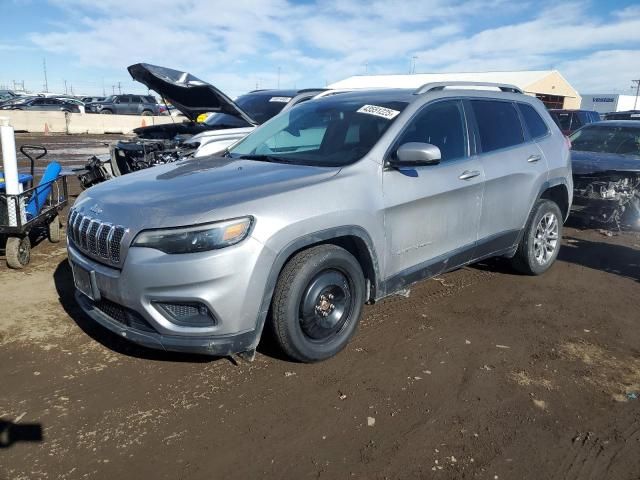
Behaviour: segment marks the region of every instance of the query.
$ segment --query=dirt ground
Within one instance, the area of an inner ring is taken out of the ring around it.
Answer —
[[[22,272],[0,268],[0,479],[154,478],[159,479],[263,478],[464,479],[640,479],[640,236],[634,232],[607,236],[598,231],[568,228],[558,262],[541,278],[515,275],[504,262],[498,260],[468,267],[413,286],[408,297],[396,296],[366,308],[358,333],[349,346],[335,358],[319,364],[303,365],[283,360],[268,340],[261,346],[254,363],[159,352],[138,348],[94,325],[75,307],[71,275],[63,244],[40,243],[33,251],[32,264]]]

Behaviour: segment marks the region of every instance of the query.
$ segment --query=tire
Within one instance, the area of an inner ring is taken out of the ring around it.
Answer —
[[[47,230],[48,238],[51,243],[59,243],[61,240],[61,226],[59,216],[56,216],[48,226]]]
[[[113,112],[111,110],[107,109],[102,109],[101,111],[100,109],[100,114],[113,114]]]
[[[514,268],[522,273],[530,275],[539,275],[547,271],[555,261],[559,252],[563,228],[561,211],[557,204],[550,200],[540,199],[535,204],[528,221],[521,241],[515,255],[511,261]]]
[[[340,247],[332,245],[320,245],[303,251],[295,255],[285,266],[279,276],[272,303],[272,316],[271,321],[275,338],[286,355],[295,360],[308,363],[324,360],[335,355],[345,347],[356,330],[365,300],[365,279],[358,261],[348,252]]]
[[[143,116],[152,116],[153,114],[154,113],[148,110],[144,110],[141,114]]]
[[[5,252],[6,254],[6,261],[9,268],[18,269],[24,268],[30,262],[30,249],[31,247],[29,237],[27,236],[21,238],[17,237],[9,237],[6,242]]]

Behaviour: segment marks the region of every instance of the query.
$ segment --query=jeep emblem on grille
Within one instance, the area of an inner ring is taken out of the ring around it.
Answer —
[[[99,214],[103,212],[103,211],[99,206],[98,204],[94,204],[90,209],[89,208],[90,212],[96,213],[94,214]]]

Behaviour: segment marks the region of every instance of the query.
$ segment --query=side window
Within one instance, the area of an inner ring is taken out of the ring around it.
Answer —
[[[429,143],[440,148],[442,161],[450,160],[464,157],[466,153],[465,143],[465,124],[460,101],[442,101],[428,106],[415,117],[402,134],[397,142],[397,147],[409,142]]]
[[[37,99],[33,101],[32,100],[31,105],[44,105],[45,103],[45,99]]]
[[[548,134],[548,127],[544,121],[532,105],[520,103],[518,105],[528,131],[531,138],[538,138]]]
[[[482,150],[485,153],[523,143],[524,139],[520,121],[514,106],[511,102],[484,100],[472,100],[471,102],[478,128]]]
[[[131,103],[142,103],[141,100],[142,99],[138,96],[134,95],[130,97],[131,99]]]

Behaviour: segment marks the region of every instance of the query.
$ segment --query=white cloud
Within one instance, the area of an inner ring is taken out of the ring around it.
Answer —
[[[66,20],[55,25],[54,31],[33,33],[29,38],[38,48],[65,55],[82,66],[122,72],[127,65],[142,61],[189,71],[234,95],[255,87],[276,87],[277,69],[281,67],[280,86],[320,86],[350,75],[363,73],[367,63],[369,73],[403,73],[408,71],[412,56],[417,55],[417,71],[501,70],[557,68],[578,87],[623,88],[640,46],[640,7],[634,6],[611,12],[609,19],[591,19],[587,13],[591,4],[585,1],[567,4],[512,2],[505,0],[406,0],[402,2],[381,0],[330,0],[313,4],[294,4],[289,0],[236,0],[232,2],[191,0],[154,0],[152,11],[147,0],[51,0],[51,4],[63,9]],[[602,62],[606,70],[592,64],[591,80],[585,79],[589,62]]]

